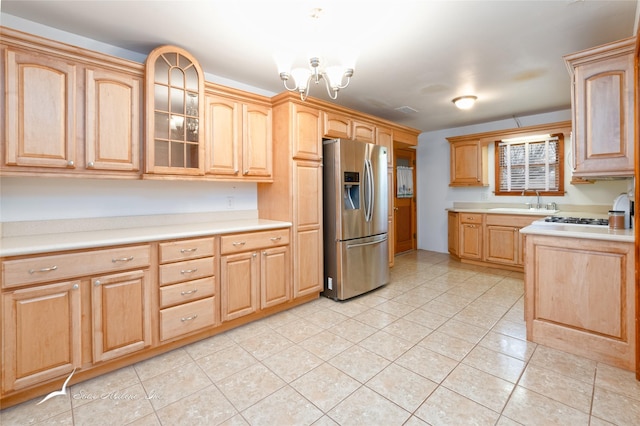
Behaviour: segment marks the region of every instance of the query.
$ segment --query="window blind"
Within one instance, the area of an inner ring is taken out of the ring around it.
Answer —
[[[498,146],[500,182],[499,190],[503,192],[530,190],[551,191],[558,191],[560,187],[560,171],[559,138],[555,137],[540,141],[512,142],[501,142]]]

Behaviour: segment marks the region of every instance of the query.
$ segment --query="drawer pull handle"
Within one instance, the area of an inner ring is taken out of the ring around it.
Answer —
[[[182,291],[181,294],[182,295],[184,296],[196,293],[198,291],[197,288],[192,290],[186,291]]]
[[[198,315],[196,314],[194,315],[193,315],[189,317],[182,317],[181,320],[182,322],[189,321],[196,319]]]
[[[279,241],[283,238],[280,236],[276,236],[278,237],[271,237],[270,240],[276,242],[274,241]]]
[[[189,248],[187,249],[181,249],[180,252],[183,253],[191,253],[197,251],[197,248]]]
[[[193,268],[195,269],[182,270],[180,271],[182,275],[183,274],[187,274],[196,272],[199,269],[197,268]]]
[[[130,257],[114,258],[112,259],[112,263],[125,262],[129,262],[133,260],[135,258],[132,256],[128,256]]]
[[[48,272],[49,272],[57,270],[57,266],[53,265],[55,266],[39,269],[37,270],[33,269],[29,269],[29,274]]]
[[[247,243],[244,241],[240,242],[235,242],[231,243],[234,245],[232,246],[243,246]]]

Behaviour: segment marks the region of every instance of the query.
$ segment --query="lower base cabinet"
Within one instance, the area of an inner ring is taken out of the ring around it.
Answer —
[[[81,324],[81,292],[79,279],[12,291],[2,295],[3,310],[2,323],[3,346],[2,351],[2,391],[17,390],[60,376],[68,374],[82,363],[81,354],[82,329]]]
[[[229,321],[289,301],[291,297],[291,288],[290,281],[291,271],[289,241],[289,229],[230,235],[221,236],[221,321]]]
[[[590,239],[555,237],[527,234],[526,239],[527,258],[525,268],[525,315],[528,340],[635,372],[636,346],[636,335],[634,285],[634,244]]]

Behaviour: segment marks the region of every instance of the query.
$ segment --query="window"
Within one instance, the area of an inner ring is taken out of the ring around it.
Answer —
[[[520,195],[525,191],[538,191],[544,195],[564,195],[564,188],[563,151],[564,141],[562,135],[548,136],[550,135],[523,138],[505,139],[495,143],[495,160],[496,195]]]

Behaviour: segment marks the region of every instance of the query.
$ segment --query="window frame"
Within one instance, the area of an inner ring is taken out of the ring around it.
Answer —
[[[553,138],[558,138],[558,179],[559,177],[558,189],[551,191],[531,189],[524,189],[524,195],[537,192],[542,196],[565,196],[564,183],[564,148],[565,142],[563,133],[549,135]],[[502,141],[497,139],[494,143],[494,169],[495,189],[494,194],[497,196],[523,196],[523,190],[500,191],[500,187],[501,180],[499,146]],[[541,138],[540,142],[546,140],[546,138]]]

